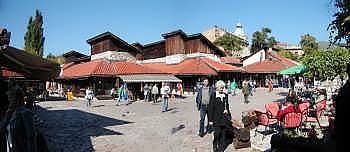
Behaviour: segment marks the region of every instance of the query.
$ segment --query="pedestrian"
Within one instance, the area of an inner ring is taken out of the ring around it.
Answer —
[[[270,79],[268,79],[268,84],[269,92],[272,92],[273,91],[273,87],[272,80]]]
[[[157,99],[159,92],[157,85],[158,84],[154,84],[154,86],[152,88],[153,102],[154,103],[158,102],[157,101]]]
[[[89,107],[91,106],[91,102],[93,98],[93,92],[90,88],[89,86],[86,90],[85,96],[86,102],[86,106]]]
[[[242,91],[244,98],[244,103],[247,103],[245,104],[249,103],[248,99],[249,93],[249,89],[248,85],[249,85],[247,81],[245,79],[242,83]]]
[[[228,137],[228,133],[232,133],[234,129],[233,130],[231,119],[231,115],[229,107],[228,96],[225,92],[224,94],[225,83],[221,80],[216,82],[216,92],[211,95],[208,108],[209,122],[210,125],[213,125],[214,130],[213,151],[216,152],[224,152],[229,143],[232,143],[232,141],[230,142]]]
[[[256,91],[257,84],[255,79],[253,82],[253,92],[257,92]]]
[[[177,86],[177,95],[180,97],[182,97],[183,91],[183,87],[181,83],[178,83]]]
[[[112,97],[113,101],[117,100],[116,99],[116,91],[114,87],[112,87],[111,91],[110,89],[110,94]]]
[[[250,96],[253,96],[253,81],[251,80],[250,79],[248,83],[249,85],[249,92]]]
[[[295,78],[294,77],[290,77],[290,81],[291,89],[294,90],[295,84]]]
[[[231,90],[232,92],[230,85],[231,85],[231,81],[229,79],[226,85],[227,91],[227,93],[228,95],[232,93]]]
[[[118,107],[123,96],[124,91],[123,93],[124,88],[123,90],[123,85],[119,85],[121,86],[118,88],[118,97],[116,103],[116,104]]]
[[[198,93],[196,97],[197,110],[200,111],[199,134],[197,134],[201,137],[203,137],[205,135],[204,128],[205,117],[207,117],[207,121],[206,132],[210,132],[211,131],[208,118],[208,108],[210,97],[213,93],[214,92],[213,87],[209,86],[209,82],[208,78],[204,78],[203,81],[203,86],[198,89]]]
[[[149,89],[148,94],[148,102],[151,102],[152,100],[152,91],[151,93],[153,86],[152,88],[153,84],[151,84],[147,87],[149,87],[148,91]]]
[[[168,103],[169,99],[170,89],[168,85],[168,84],[163,82],[162,85],[161,91],[163,103],[162,108],[162,112],[166,112],[168,109]]]
[[[144,102],[148,102],[149,100],[149,90],[150,92],[148,85],[149,84],[145,84],[144,89],[143,87],[144,97]]]
[[[236,92],[237,84],[235,80],[233,80],[233,81],[230,85],[231,90],[232,92],[232,96],[235,96],[236,94]]]

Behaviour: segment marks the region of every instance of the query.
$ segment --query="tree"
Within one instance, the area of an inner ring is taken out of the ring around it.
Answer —
[[[317,50],[313,51],[308,54],[305,55],[302,60],[303,64],[307,67],[308,70],[304,75],[308,77],[317,77],[322,79],[326,79],[328,78],[332,79],[339,75],[345,76],[346,72],[346,68],[347,64],[350,60],[350,53],[347,49],[339,47],[338,47],[331,51],[323,51]]]
[[[56,63],[63,64],[65,61],[63,56],[62,55],[58,56],[56,56],[51,53],[49,53],[46,58],[48,60]]]
[[[268,33],[269,34],[272,32],[271,29],[265,27],[260,30],[262,31],[257,31],[253,33],[252,38],[251,53],[255,53],[264,48],[265,47],[273,47],[276,43],[277,42],[274,36],[269,37]]]
[[[29,19],[28,25],[27,28],[27,32],[26,32],[24,37],[25,43],[24,50],[29,53],[35,55],[42,57],[43,55],[43,48],[45,37],[44,39],[43,32],[43,27],[42,29],[43,22],[43,18],[40,11],[38,10],[36,10],[34,21],[32,15]]]
[[[304,51],[306,55],[307,54],[308,54],[315,50],[318,50],[318,43],[316,42],[316,38],[308,34],[301,36],[301,39],[299,43]]]
[[[278,54],[289,59],[296,61],[298,61],[298,56],[286,50],[282,50],[278,51]]]
[[[224,48],[227,54],[229,54],[231,57],[234,54],[233,51],[238,51],[242,49],[243,48],[241,47],[246,45],[244,41],[240,38],[231,34],[225,33],[227,34],[225,34],[217,39],[214,43],[216,45],[218,45]]]
[[[329,23],[328,30],[330,30],[330,39],[331,43],[335,44],[337,42],[341,42],[339,41],[344,40],[346,41],[346,45],[349,49],[350,45],[350,1],[348,0],[335,0],[334,6],[337,8],[337,12],[332,16],[335,18],[330,24]]]

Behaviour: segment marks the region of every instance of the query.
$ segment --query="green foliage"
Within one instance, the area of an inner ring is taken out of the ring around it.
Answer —
[[[56,63],[63,64],[65,61],[63,56],[62,55],[58,56],[52,55],[54,54],[49,53],[46,58],[48,60]]]
[[[347,63],[350,62],[350,51],[344,48],[342,48],[338,47],[331,51],[322,51],[316,50],[310,53],[305,55],[302,60],[303,64],[306,66],[308,71],[304,74],[307,77],[315,77],[323,79],[327,79],[328,78],[332,79],[338,75],[340,75],[345,76]]]
[[[307,54],[308,54],[312,52],[313,51],[318,50],[318,43],[316,42],[316,38],[308,34],[301,36],[300,44],[306,55]]]
[[[271,34],[271,29],[265,27],[260,30],[262,31],[257,31],[253,33],[252,38],[251,53],[255,53],[264,48],[265,47],[273,47],[276,43],[277,42],[274,36],[269,37],[270,32]]]
[[[341,40],[345,40],[347,44],[346,43],[347,47],[350,47],[350,1],[348,0],[337,0],[333,1],[335,2],[334,4],[337,9],[337,12],[332,16],[335,18],[329,25],[328,30],[330,30],[330,40],[334,45],[336,42],[340,42]]]
[[[24,50],[29,53],[35,55],[42,57],[43,55],[43,48],[45,37],[44,39],[43,32],[43,27],[42,29],[43,22],[43,18],[40,11],[38,10],[36,10],[34,21],[32,16],[31,18],[30,16],[27,28],[27,32],[26,32],[24,37],[25,43]]]
[[[244,40],[243,40],[238,37],[231,34],[224,34],[224,35],[218,38],[214,43],[215,45],[219,45],[219,46],[223,47],[228,55],[232,56],[234,54],[230,51],[238,51],[242,49],[242,46],[245,46],[245,44]]]
[[[299,60],[298,55],[296,55],[286,50],[282,50],[277,53],[282,56],[292,60],[297,61]]]

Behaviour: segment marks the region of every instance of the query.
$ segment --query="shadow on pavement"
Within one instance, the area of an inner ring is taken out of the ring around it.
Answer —
[[[94,151],[92,138],[101,136],[112,135],[123,135],[123,133],[104,128],[110,126],[122,125],[132,123],[127,121],[112,118],[83,111],[77,109],[59,110],[49,110],[39,107],[38,114],[40,118],[44,121],[44,125],[38,128],[43,135],[46,141],[50,151],[77,152]]]

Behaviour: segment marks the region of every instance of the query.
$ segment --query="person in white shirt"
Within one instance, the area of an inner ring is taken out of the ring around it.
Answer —
[[[168,105],[170,90],[170,88],[167,83],[162,83],[161,93],[163,102],[162,108],[162,112],[166,112],[168,109]]]

